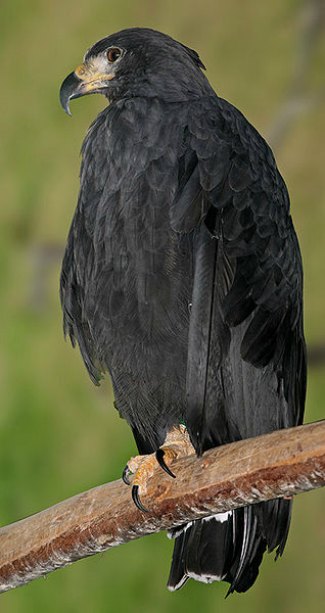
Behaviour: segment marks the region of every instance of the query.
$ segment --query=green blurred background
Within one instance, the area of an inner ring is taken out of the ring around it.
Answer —
[[[69,119],[59,108],[58,91],[61,81],[81,60],[86,49],[97,39],[124,27],[145,26],[160,29],[198,50],[208,70],[208,77],[219,94],[233,102],[273,144],[281,172],[287,181],[305,265],[305,320],[308,345],[325,344],[324,236],[325,208],[324,95],[325,53],[323,3],[316,0],[202,0],[198,3],[192,0],[104,0],[2,0],[0,10],[1,150],[0,154],[1,208],[0,266],[1,300],[0,522],[4,525],[45,508],[62,499],[106,481],[118,478],[127,459],[135,450],[130,431],[114,409],[109,382],[97,389],[90,383],[79,355],[62,338],[58,286],[61,254],[77,198],[80,145],[87,128],[106,101],[94,95],[72,105],[73,119]],[[295,502],[292,526],[284,557],[276,565],[270,555],[266,558],[256,585],[245,595],[234,595],[225,601],[226,584],[204,585],[191,581],[177,594],[170,594],[165,587],[172,547],[164,534],[154,535],[75,564],[27,586],[0,596],[0,613],[114,611],[120,608],[127,612],[221,611],[241,613],[255,611],[295,613],[323,611],[325,599],[324,562],[325,526],[323,510],[324,492],[317,491],[300,496]],[[323,418],[325,391],[324,364],[310,367],[306,422]]]

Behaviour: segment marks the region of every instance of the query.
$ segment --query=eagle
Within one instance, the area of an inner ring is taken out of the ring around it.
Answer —
[[[210,448],[302,423],[306,389],[306,365],[302,294],[303,279],[301,255],[291,217],[288,192],[269,145],[236,107],[217,95],[204,74],[204,66],[196,52],[163,33],[145,28],[132,28],[104,37],[86,52],[83,62],[61,83],[60,98],[63,109],[70,114],[69,101],[89,94],[102,93],[109,103],[93,122],[83,142],[79,197],[67,241],[62,268],[60,288],[65,333],[79,349],[92,381],[97,385],[105,372],[111,377],[117,411],[130,425],[139,453],[125,467],[122,478],[129,486],[132,473],[132,498],[141,511],[145,512],[146,483],[157,463],[174,478],[173,461],[178,457],[195,452],[199,456]],[[283,553],[290,523],[292,500],[278,499],[222,513],[172,528],[170,535],[175,541],[168,588],[177,591],[189,578],[205,582],[224,581],[230,584],[228,592],[245,592],[256,580],[264,553],[275,550],[276,558]]]

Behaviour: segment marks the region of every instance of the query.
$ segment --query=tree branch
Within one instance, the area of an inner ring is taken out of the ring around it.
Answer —
[[[290,496],[325,485],[325,421],[273,433],[223,446],[209,451],[200,458],[193,456],[179,460],[172,467],[178,478],[172,479],[159,468],[149,481],[147,494],[143,498],[144,504],[152,511],[142,514],[132,502],[130,489],[120,480],[97,487],[60,503],[42,512],[0,529],[0,591],[7,591],[75,561],[143,536],[169,528],[183,522],[246,505],[284,496]]]

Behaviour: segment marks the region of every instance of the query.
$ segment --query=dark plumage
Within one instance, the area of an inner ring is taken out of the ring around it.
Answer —
[[[185,423],[197,454],[217,445],[302,423],[306,377],[302,311],[302,267],[298,244],[290,216],[288,193],[269,146],[236,108],[215,94],[202,71],[203,65],[196,53],[167,36],[148,29],[130,29],[100,40],[86,53],[84,65],[66,79],[61,88],[61,102],[67,111],[69,100],[87,93],[103,92],[112,103],[94,121],[83,144],[80,195],[68,239],[62,270],[61,289],[65,333],[78,345],[92,380],[97,383],[105,370],[111,375],[118,412],[131,426],[140,453],[154,452],[164,441],[167,432],[174,424]],[[169,587],[176,590],[191,576],[202,581],[223,580],[230,582],[230,591],[246,591],[254,581],[265,549],[282,554],[289,529],[291,501],[276,500],[175,528],[171,535],[176,538]]]

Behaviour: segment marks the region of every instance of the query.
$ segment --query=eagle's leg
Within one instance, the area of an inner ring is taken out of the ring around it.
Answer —
[[[132,492],[132,497],[137,507],[143,511],[148,511],[142,504],[139,497],[139,492],[141,489],[141,494],[145,494],[147,489],[147,481],[152,475],[158,463],[171,477],[175,478],[174,474],[168,466],[179,457],[191,455],[195,453],[185,426],[180,425],[172,428],[167,434],[164,444],[154,453],[146,455],[141,455],[130,459],[123,472],[123,480],[126,484],[130,484],[129,476],[133,473]]]

